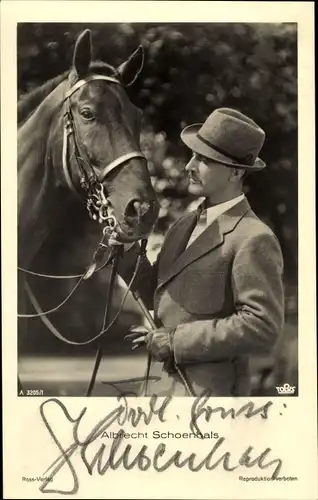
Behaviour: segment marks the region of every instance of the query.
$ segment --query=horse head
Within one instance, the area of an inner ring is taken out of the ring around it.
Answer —
[[[81,180],[80,161],[88,177],[92,171],[100,182],[106,196],[108,206],[118,223],[117,232],[121,241],[131,241],[146,237],[150,232],[157,218],[159,207],[147,167],[147,163],[140,150],[141,111],[130,100],[124,88],[135,81],[143,67],[143,50],[141,46],[122,64],[116,69],[106,64],[92,61],[91,33],[88,29],[78,37],[74,50],[72,67],[67,80],[68,89],[65,103],[72,118],[73,133],[75,137],[74,143],[70,142],[70,150],[68,155],[69,175],[77,192],[81,192]],[[60,179],[61,183],[67,187],[67,179],[63,175]],[[61,135],[61,126],[55,133]],[[52,137],[53,144],[59,142]],[[56,162],[60,164],[60,157]]]
[[[40,295],[44,310],[48,310],[54,298],[59,305],[55,310],[59,321],[69,334],[68,338],[84,340],[88,333],[100,328],[107,323],[107,313],[110,309],[104,305],[105,291],[109,276],[106,269],[98,273],[92,273],[84,289],[80,289],[72,296],[80,281],[74,286],[71,282],[91,264],[89,268],[95,270],[93,259],[105,245],[101,246],[101,235],[100,226],[89,218],[88,214],[106,226],[103,230],[103,241],[109,214],[117,220],[116,230],[121,241],[128,242],[146,238],[154,225],[159,207],[147,167],[146,161],[140,150],[141,113],[128,98],[125,88],[133,83],[141,71],[143,64],[143,51],[140,46],[128,60],[116,68],[104,63],[92,61],[91,33],[87,29],[79,37],[75,45],[72,67],[69,71],[47,82],[27,95],[18,105],[19,126],[18,141],[18,258],[20,270],[27,271],[19,274],[19,311],[30,306],[29,301],[25,302],[24,283],[27,275],[36,296]],[[66,273],[71,280],[37,280],[40,276],[65,277]],[[24,322],[19,328],[19,353],[21,354],[22,331],[29,326]],[[112,285],[107,300],[111,303]],[[59,312],[62,305],[68,306]],[[107,258],[99,270],[108,262]]]

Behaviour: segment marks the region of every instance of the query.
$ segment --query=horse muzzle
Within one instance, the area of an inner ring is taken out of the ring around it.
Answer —
[[[127,204],[124,210],[122,217],[117,217],[115,212],[111,207],[108,213],[116,218],[117,222],[116,232],[117,232],[119,241],[126,242],[132,242],[141,239],[147,238],[152,230],[158,215],[159,210],[159,206],[156,200],[152,201],[144,201],[136,199],[132,199]]]

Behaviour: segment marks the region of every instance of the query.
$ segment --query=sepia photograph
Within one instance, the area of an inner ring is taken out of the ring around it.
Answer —
[[[298,182],[297,23],[19,23],[17,27],[18,215],[18,396],[87,396],[146,395],[197,396],[207,391],[211,396],[298,396]]]
[[[315,187],[314,4],[310,2],[115,1],[5,0],[1,1],[1,149],[3,456],[4,497],[10,499],[76,498],[218,500],[317,500],[317,341],[315,261]]]

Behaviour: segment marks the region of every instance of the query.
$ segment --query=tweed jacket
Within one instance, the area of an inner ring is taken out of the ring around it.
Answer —
[[[197,215],[196,211],[181,217],[169,230],[155,264],[151,266],[146,260],[138,281],[137,287],[149,308],[153,309],[157,324],[175,329],[173,340],[174,361],[183,370],[195,395],[200,395],[207,388],[212,396],[247,396],[250,390],[249,357],[254,354],[266,354],[273,348],[283,328],[284,316],[284,298],[282,278],[283,260],[279,242],[269,227],[254,214],[246,198],[222,215],[213,223],[186,249],[187,242],[196,223]],[[168,369],[165,364],[152,361],[147,395],[187,396],[178,374]]]

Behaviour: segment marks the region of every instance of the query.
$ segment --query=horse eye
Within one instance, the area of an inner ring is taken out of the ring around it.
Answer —
[[[93,112],[88,108],[84,108],[80,110],[81,117],[82,116],[85,120],[89,121],[93,120],[95,118]]]

